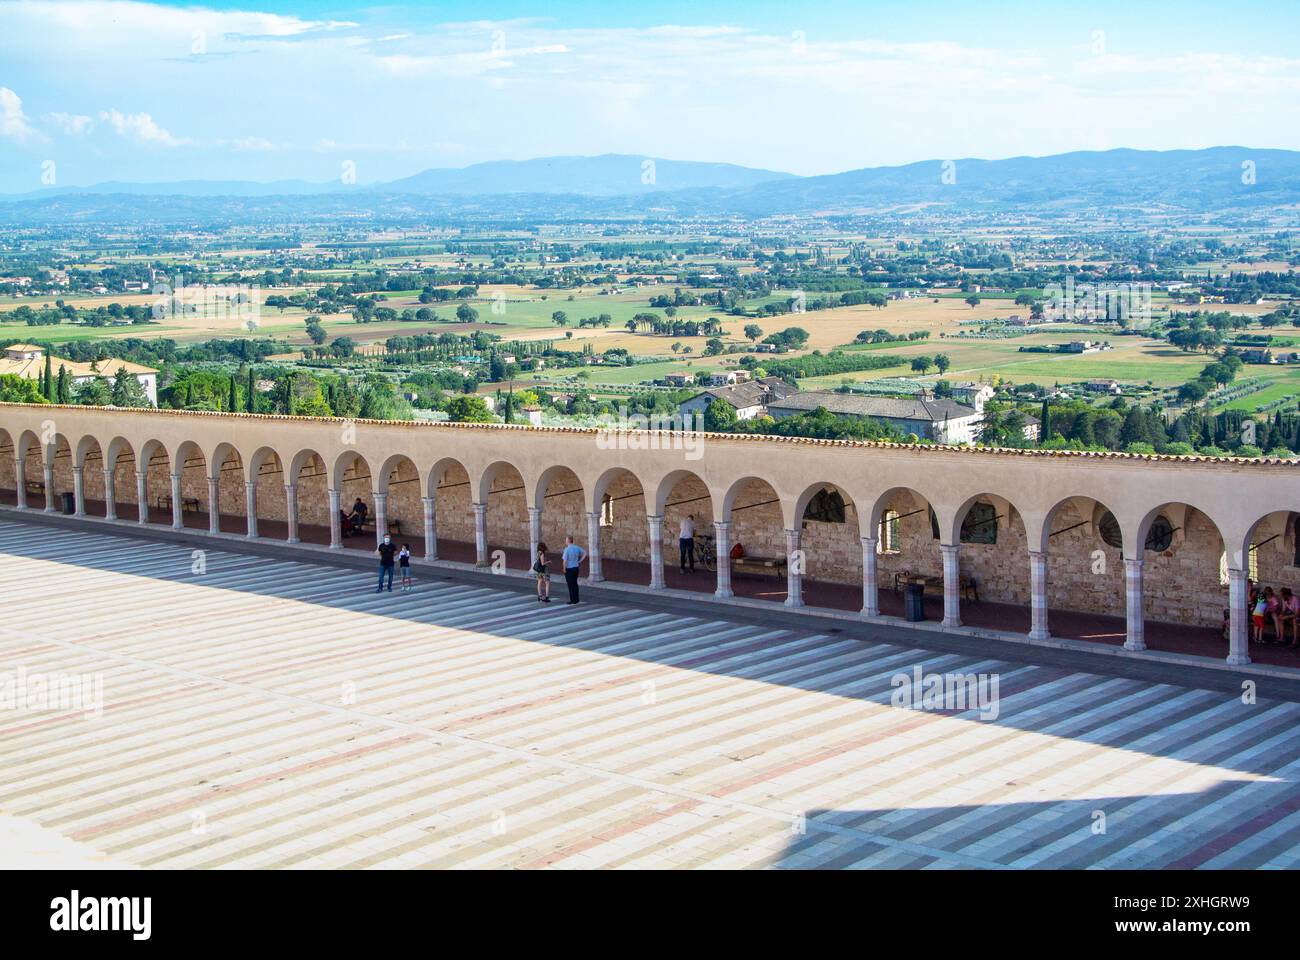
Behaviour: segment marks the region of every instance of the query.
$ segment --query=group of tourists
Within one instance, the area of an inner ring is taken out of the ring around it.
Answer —
[[[1270,643],[1295,648],[1300,647],[1300,597],[1288,587],[1282,587],[1276,593],[1272,587],[1257,585],[1252,579],[1248,584],[1248,600],[1251,617],[1252,633],[1251,639],[1257,644]]]
[[[413,588],[410,567],[411,552],[409,544],[403,544],[399,550],[386,533],[376,550],[380,562],[378,582],[375,593],[382,592],[385,588],[385,580],[388,592],[392,592],[395,565],[401,569],[401,592],[408,592]]]
[[[578,582],[581,564],[587,557],[587,551],[575,543],[572,536],[566,536],[566,545],[561,554],[561,561],[570,605],[579,603],[579,589]],[[543,542],[538,545],[532,569],[536,579],[537,595],[538,602],[550,603],[550,577],[547,545]]]

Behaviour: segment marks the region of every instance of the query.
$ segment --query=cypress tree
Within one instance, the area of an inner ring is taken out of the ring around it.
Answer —
[[[1042,405],[1040,420],[1041,420],[1039,444],[1041,445],[1047,442],[1051,437],[1051,425],[1049,405],[1048,399],[1044,398]]]
[[[250,367],[247,376],[247,387],[246,410],[249,413],[255,413],[256,386],[253,368]]]
[[[238,410],[236,378],[232,375],[229,382],[229,387],[228,412],[237,412]]]
[[[71,402],[70,387],[70,382],[66,367],[61,364],[58,376],[56,393],[59,404],[67,404]]]
[[[55,400],[55,396],[52,369],[52,359],[48,350],[45,354],[43,393],[46,399],[52,402]]]

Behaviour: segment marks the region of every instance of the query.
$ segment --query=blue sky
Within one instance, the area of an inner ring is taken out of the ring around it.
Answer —
[[[810,4],[657,0],[653,3],[467,2],[352,7],[341,3],[265,2],[186,4],[44,0],[0,0],[0,193],[113,180],[336,178],[353,168],[360,183],[392,179],[430,167],[561,154],[619,153],[739,163],[808,174],[936,158],[995,157],[1126,146],[1161,150],[1231,144],[1300,149],[1300,7],[1293,3],[1025,3],[871,2]]]

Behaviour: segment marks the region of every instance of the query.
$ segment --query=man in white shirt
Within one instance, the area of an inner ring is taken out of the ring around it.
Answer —
[[[695,531],[693,515],[689,515],[680,522],[679,534],[680,570],[686,574],[688,565],[691,572],[694,572],[694,537]]]

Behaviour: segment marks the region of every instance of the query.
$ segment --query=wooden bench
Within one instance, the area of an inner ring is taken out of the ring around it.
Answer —
[[[731,561],[733,573],[755,573],[761,575],[770,572],[775,576],[782,578],[786,576],[787,559],[783,557],[769,557],[744,555]]]
[[[200,502],[198,498],[192,497],[181,497],[182,512],[191,512],[196,513],[200,512]],[[160,511],[170,511],[173,505],[173,501],[171,495],[159,495],[157,502],[157,506]]]
[[[937,577],[913,575],[906,571],[894,573],[894,591],[899,592],[902,586],[909,582],[920,583],[924,588],[937,590],[941,594],[944,584],[942,576]],[[959,581],[959,591],[961,598],[979,602],[977,582],[968,576],[960,576]]]
[[[367,514],[366,518],[362,521],[352,521],[352,528],[355,532],[362,533],[369,531],[373,533],[375,525],[375,519],[373,514]],[[388,533],[393,536],[401,536],[400,520],[396,519],[387,520],[387,525]]]

